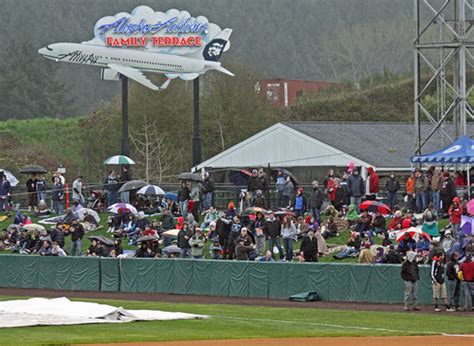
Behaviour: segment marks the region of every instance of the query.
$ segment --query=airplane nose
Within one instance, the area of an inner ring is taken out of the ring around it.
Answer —
[[[39,49],[38,52],[39,54],[44,55],[46,54],[47,50],[44,46],[43,48]]]

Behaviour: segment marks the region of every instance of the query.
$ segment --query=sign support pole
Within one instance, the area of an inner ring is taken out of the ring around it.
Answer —
[[[122,129],[121,150],[121,154],[126,156],[130,156],[129,138],[128,119],[128,77],[121,75],[120,76],[122,83]]]
[[[194,167],[201,163],[201,148],[200,125],[200,90],[199,77],[193,80],[193,98],[194,124],[193,147],[193,165]]]

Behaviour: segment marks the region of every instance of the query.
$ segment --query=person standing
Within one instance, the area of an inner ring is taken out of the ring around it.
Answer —
[[[51,195],[53,205],[53,209],[54,211],[57,215],[61,215],[64,211],[63,207],[64,191],[64,186],[61,182],[60,178],[56,176],[55,178],[54,176],[54,182],[52,186]]]
[[[9,199],[11,195],[11,186],[6,176],[3,172],[0,172],[0,212],[4,211],[7,212],[9,211]]]
[[[203,181],[204,179],[203,188],[204,200],[203,202],[205,210],[209,209],[213,204],[213,194],[215,189],[213,180],[211,178],[208,172],[207,172],[203,174]]]
[[[443,179],[440,167],[435,167],[433,174],[431,178],[431,185],[432,201],[434,205],[436,211],[439,215],[440,209],[440,192],[442,188]]]
[[[423,213],[427,206],[427,198],[428,180],[424,174],[423,174],[418,167],[415,172],[414,189],[416,201],[416,213]]]
[[[464,295],[465,307],[466,311],[471,311],[472,307],[472,297],[474,293],[474,262],[472,262],[472,258],[470,254],[467,254],[465,261],[461,264],[460,269],[461,273],[462,271],[463,282],[462,284],[464,288]]]
[[[395,175],[392,171],[389,178],[386,182],[385,186],[385,190],[387,194],[387,198],[389,206],[393,210],[398,203],[397,198],[397,194],[400,189],[400,185],[398,181],[395,177]]]
[[[419,311],[420,309],[417,303],[417,285],[419,278],[419,270],[417,261],[415,260],[416,254],[414,251],[408,251],[406,258],[401,267],[401,277],[404,282],[404,311],[410,311],[409,304],[410,298],[412,301],[414,311]],[[392,261],[387,263],[393,263]]]
[[[318,260],[318,241],[315,235],[314,229],[310,228],[307,234],[303,239],[300,246],[300,255],[304,258],[305,262],[317,262]]]
[[[37,198],[38,203],[46,201],[46,194],[47,188],[48,188],[46,179],[44,175],[41,175],[37,182],[36,186]]]
[[[181,188],[178,192],[177,197],[178,202],[182,217],[186,219],[187,218],[188,210],[188,202],[190,198],[190,190],[186,182],[184,180],[181,184]]]
[[[452,202],[448,210],[448,215],[449,215],[452,232],[455,239],[459,239],[460,235],[460,228],[463,211],[463,209],[459,198],[458,197],[454,197]]]
[[[458,258],[458,254],[455,252],[453,252],[450,257],[450,259],[446,267],[447,284],[448,298],[448,303],[449,307],[448,311],[453,312],[459,310],[459,304],[461,283],[458,277],[458,273],[460,269]]]
[[[406,198],[407,207],[410,211],[414,211],[415,207],[414,199],[415,197],[415,187],[414,189],[415,178],[414,171],[412,171],[407,179],[406,184]]]
[[[284,260],[284,255],[280,240],[281,230],[281,224],[279,220],[275,218],[274,214],[271,210],[264,225],[264,233],[266,236],[268,241],[268,245],[267,249],[272,252],[272,257],[274,257],[273,250],[276,245],[280,256],[280,260]]]
[[[432,261],[431,268],[431,272],[430,270],[431,275],[433,294],[433,301],[435,308],[436,313],[441,311],[438,302],[440,297],[446,306],[447,311],[449,308],[447,301],[447,297],[445,281],[444,274],[444,266],[445,256],[443,252],[438,252],[436,256],[434,256]]]
[[[442,212],[447,214],[450,206],[452,202],[453,198],[457,196],[456,188],[454,183],[449,173],[447,171],[443,173],[443,178],[442,187],[440,192],[441,204],[442,202],[441,208]]]
[[[28,196],[28,210],[30,213],[33,209],[35,212],[38,204],[37,201],[36,190],[36,186],[38,179],[36,178],[36,174],[32,174],[28,180],[27,180],[26,184]]]
[[[306,208],[306,202],[303,192],[304,194],[304,192],[303,188],[298,188],[297,193],[295,199],[294,206],[294,210],[296,214],[296,217],[299,217],[304,215]]]
[[[294,191],[294,185],[292,181],[291,180],[290,176],[287,176],[286,179],[284,187],[283,196],[283,207],[288,209],[291,203],[291,198]]]
[[[366,199],[369,200],[376,200],[377,195],[379,190],[379,177],[377,173],[375,171],[373,167],[368,167],[367,169],[368,175],[366,185],[367,183],[366,190]]]
[[[82,240],[84,236],[85,232],[83,226],[75,219],[72,223],[70,227],[71,239],[71,256],[75,256],[76,254],[76,250],[77,248],[78,256],[82,256]]]
[[[348,187],[350,195],[350,203],[355,205],[357,209],[358,209],[361,202],[361,197],[366,194],[365,193],[365,185],[364,181],[360,175],[359,174],[359,169],[356,167],[353,171],[352,175],[349,176],[348,181]]]
[[[279,208],[284,206],[283,203],[283,195],[285,184],[285,177],[282,171],[280,169],[277,174],[276,183],[275,188],[276,186],[277,196],[277,207]]]
[[[114,204],[117,203],[118,197],[118,191],[120,187],[117,176],[114,170],[109,170],[109,174],[105,180],[105,185],[104,189],[106,193],[106,206],[109,207]]]
[[[81,206],[85,206],[85,200],[83,194],[83,176],[79,176],[74,180],[73,185],[73,195],[72,197],[74,202],[78,202]]]
[[[188,224],[184,223],[182,228],[179,232],[177,238],[177,244],[180,249],[181,253],[181,258],[186,258],[190,256],[191,250],[191,246],[189,242],[189,241],[191,237],[191,231]]]
[[[297,232],[296,227],[289,216],[286,216],[282,225],[282,230],[281,232],[284,243],[285,251],[285,257],[286,261],[292,261],[293,257],[293,245],[295,240],[297,236]]]
[[[194,234],[189,240],[189,244],[191,247],[191,255],[193,259],[203,259],[204,247],[206,240],[206,238],[204,237],[200,228],[196,227],[194,233]]]
[[[203,195],[202,191],[202,186],[199,182],[193,185],[193,186],[190,193],[190,197],[193,202],[192,209],[192,213],[196,221],[199,221],[199,216],[201,211],[201,207],[202,195]]]
[[[315,221],[320,222],[320,216],[321,210],[323,203],[323,195],[319,188],[319,182],[316,180],[312,182],[312,190],[310,200],[310,206],[312,215]]]

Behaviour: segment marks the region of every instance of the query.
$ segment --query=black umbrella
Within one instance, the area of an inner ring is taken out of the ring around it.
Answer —
[[[152,235],[147,235],[145,236],[139,237],[136,241],[137,243],[140,242],[154,240],[152,241],[157,241],[160,239],[156,236]]]
[[[298,180],[294,174],[288,170],[283,168],[275,168],[277,169],[272,169],[272,177],[273,175],[276,180],[276,178],[279,170],[280,171],[282,172],[284,176],[289,176],[292,181],[295,185],[297,185],[299,184]]]
[[[198,174],[187,172],[186,172],[179,174],[177,177],[178,180],[186,180],[191,181],[202,182],[204,181],[200,175]]]
[[[48,171],[44,168],[38,165],[26,165],[28,166],[24,166],[20,171],[21,174],[36,174],[47,173]]]
[[[122,185],[120,189],[119,188],[119,192],[123,192],[128,191],[137,190],[147,185],[147,184],[145,181],[141,180],[131,180]]]
[[[89,236],[88,239],[93,240],[99,241],[105,245],[109,246],[113,246],[114,245],[114,241],[111,239],[104,236]]]

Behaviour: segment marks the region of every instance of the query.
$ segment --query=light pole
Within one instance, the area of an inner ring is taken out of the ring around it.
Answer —
[[[193,149],[193,165],[194,167],[201,163],[201,148],[200,125],[200,107],[199,100],[200,90],[199,77],[193,80],[193,106],[194,120]]]
[[[129,138],[128,121],[128,77],[123,75],[119,75],[122,81],[122,129],[121,150],[121,154],[126,156],[130,156]]]

